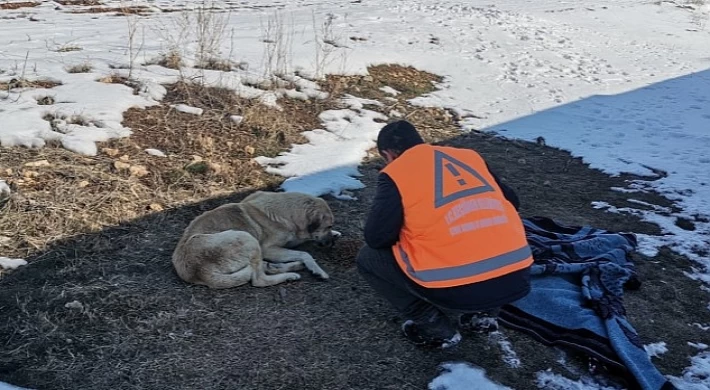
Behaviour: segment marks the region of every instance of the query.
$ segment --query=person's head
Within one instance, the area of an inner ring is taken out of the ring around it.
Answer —
[[[424,141],[414,126],[409,122],[405,120],[399,120],[385,125],[379,132],[377,140],[377,148],[379,153],[388,164],[407,150],[417,145],[425,143]]]

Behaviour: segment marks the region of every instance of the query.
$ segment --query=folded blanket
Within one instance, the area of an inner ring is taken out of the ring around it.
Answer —
[[[523,221],[535,262],[531,270],[532,291],[524,298],[502,308],[500,315],[501,324],[528,334],[545,344],[568,347],[603,363],[611,369],[619,372],[635,387],[645,390],[676,389],[657,369],[650,360],[636,331],[627,320],[623,302],[624,289],[637,289],[641,286],[629,255],[638,247],[634,234],[618,233],[588,227],[564,226],[548,218],[534,217]]]

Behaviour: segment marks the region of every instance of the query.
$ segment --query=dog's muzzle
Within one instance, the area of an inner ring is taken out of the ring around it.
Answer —
[[[318,245],[321,247],[333,247],[338,238],[342,236],[343,235],[339,232],[334,230],[332,230],[330,234],[325,237],[321,240],[317,241]]]

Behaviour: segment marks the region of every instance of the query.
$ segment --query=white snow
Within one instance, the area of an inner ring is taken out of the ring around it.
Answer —
[[[400,92],[389,86],[384,86],[378,89],[387,94],[389,94],[395,96],[399,95],[400,93]]]
[[[473,389],[480,390],[514,390],[509,387],[498,384],[487,378],[484,369],[465,362],[448,362],[440,364],[440,369],[442,373],[432,380],[428,386],[428,390],[469,390]]]
[[[599,203],[595,205],[611,212],[631,213],[661,226],[664,236],[639,236],[642,252],[652,257],[663,244],[691,258],[698,265],[688,276],[710,284],[710,259],[699,256],[697,250],[710,246],[710,157],[710,65],[708,61],[710,4],[683,9],[671,3],[633,0],[562,2],[555,0],[460,1],[456,0],[370,0],[361,2],[253,0],[214,3],[215,8],[234,8],[220,14],[228,33],[218,38],[209,54],[236,64],[232,72],[197,69],[199,41],[193,13],[183,31],[179,29],[180,12],[160,12],[160,8],[193,8],[202,1],[192,0],[141,0],[156,12],[144,17],[72,13],[48,0],[36,7],[0,11],[0,84],[16,79],[55,81],[62,84],[52,88],[25,88],[0,91],[0,146],[40,147],[55,139],[68,149],[88,156],[97,154],[96,142],[130,136],[132,130],[121,125],[124,110],[158,104],[167,92],[163,85],[183,78],[235,90],[243,98],[258,98],[262,103],[280,110],[277,99],[285,95],[300,99],[325,99],[329,95],[309,79],[329,73],[366,74],[366,66],[375,63],[404,63],[445,77],[440,90],[412,101],[415,105],[447,107],[461,117],[464,130],[479,129],[530,140],[543,136],[549,146],[562,147],[609,174],[625,172],[661,177],[654,181],[637,180],[615,190],[630,194],[656,190],[668,196],[681,211],[664,217],[660,208],[635,202],[645,210]],[[343,100],[349,107],[320,113],[321,128],[303,133],[308,142],[274,158],[256,157],[268,171],[287,177],[283,189],[355,200],[349,191],[362,188],[358,168],[387,117],[366,108],[381,103],[350,95]],[[147,63],[176,47],[186,66],[178,71]],[[698,382],[707,368],[707,351],[694,357],[682,380]],[[138,95],[127,85],[101,82],[108,76],[129,76],[138,81]],[[264,29],[278,8],[285,31]],[[267,91],[252,87],[265,80],[266,73],[278,73],[280,78],[266,77],[277,86]],[[92,66],[89,73],[67,73],[67,67],[85,62]],[[692,220],[696,229],[687,232],[675,224],[678,217]],[[200,116],[203,108],[178,105],[176,109]],[[55,104],[41,105],[39,100],[50,95]],[[398,91],[384,86],[383,92],[396,97]],[[135,27],[135,41],[129,46],[131,25]],[[121,5],[122,0],[105,0],[107,6]],[[55,118],[55,130],[45,118]],[[509,364],[516,359],[510,347]]]
[[[11,270],[17,269],[21,266],[27,265],[27,261],[23,259],[12,258],[4,257],[0,257],[0,269]]]
[[[200,108],[190,106],[183,104],[179,104],[175,105],[170,105],[175,109],[180,112],[196,115],[202,115],[204,110]]]
[[[150,155],[158,157],[166,157],[166,154],[162,151],[157,149],[149,148],[144,151]]]
[[[657,342],[659,343],[654,343],[646,345],[644,345],[644,349],[650,358],[651,357],[657,357],[667,352],[668,350],[665,342]]]
[[[0,199],[4,199],[10,196],[11,194],[11,189],[8,184],[4,180],[0,179]]]
[[[10,384],[5,382],[0,382],[0,390],[31,390],[29,389],[23,388],[16,386]]]
[[[710,352],[704,351],[691,358],[691,366],[685,369],[680,377],[668,376],[669,379],[673,385],[680,389],[687,390],[707,390],[710,386]]]
[[[698,343],[688,342],[688,345],[694,348],[702,350],[708,348],[708,345],[703,343]]]
[[[266,167],[266,171],[287,177],[282,186],[286,191],[302,192],[317,195],[331,194],[342,199],[355,199],[351,196],[342,192],[363,188],[363,184],[354,177],[360,176],[358,167],[367,154],[367,150],[375,146],[375,139],[383,124],[374,120],[387,120],[387,117],[377,112],[362,108],[364,99],[347,98],[343,101],[353,109],[327,110],[318,115],[324,128],[305,132],[303,134],[309,143],[301,145],[294,145],[290,151],[273,158],[257,157],[255,161]]]
[[[489,333],[489,341],[498,345],[502,354],[503,360],[506,365],[511,368],[520,368],[521,362],[517,354],[513,348],[512,344],[503,333],[499,331]]]
[[[536,383],[538,388],[548,390],[618,390],[618,387],[610,387],[599,383],[589,376],[584,374],[578,382],[554,373],[550,370],[546,371],[541,371],[536,374]]]

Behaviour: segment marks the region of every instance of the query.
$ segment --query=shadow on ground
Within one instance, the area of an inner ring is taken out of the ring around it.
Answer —
[[[219,292],[183,283],[173,272],[170,262],[172,250],[187,224],[199,214],[218,205],[243,198],[250,191],[239,191],[227,198],[213,199],[186,207],[167,210],[125,224],[53,244],[50,249],[29,259],[30,264],[0,281],[0,346],[0,381],[38,389],[236,389],[423,389],[436,373],[436,365],[446,360],[465,360],[484,367],[492,378],[517,390],[534,389],[535,372],[549,368],[562,372],[558,353],[510,330],[506,332],[522,362],[522,368],[510,369],[503,363],[500,349],[480,336],[466,335],[464,342],[452,352],[427,352],[411,346],[401,339],[397,315],[365,285],[355,269],[354,257],[360,245],[364,216],[373,193],[378,164],[370,161],[361,168],[366,188],[358,193],[360,201],[329,200],[345,238],[331,251],[308,247],[332,279],[322,282],[308,275],[299,281],[268,288],[243,287]],[[544,215],[572,224],[586,224],[608,229],[657,234],[658,228],[630,216],[607,213],[590,207],[591,201],[624,202],[624,195],[608,188],[623,185],[625,177],[611,178],[556,149],[524,142],[514,142],[474,132],[451,139],[444,144],[478,149],[502,178],[520,193],[523,216]],[[690,262],[665,250],[654,261],[638,260],[643,287],[627,294],[628,315],[646,342],[666,341],[670,351],[656,362],[663,373],[678,375],[692,353],[686,341],[703,341],[702,331],[687,324],[710,322],[710,314],[704,308],[706,299],[698,284],[683,275]],[[661,205],[663,198],[647,199]]]

